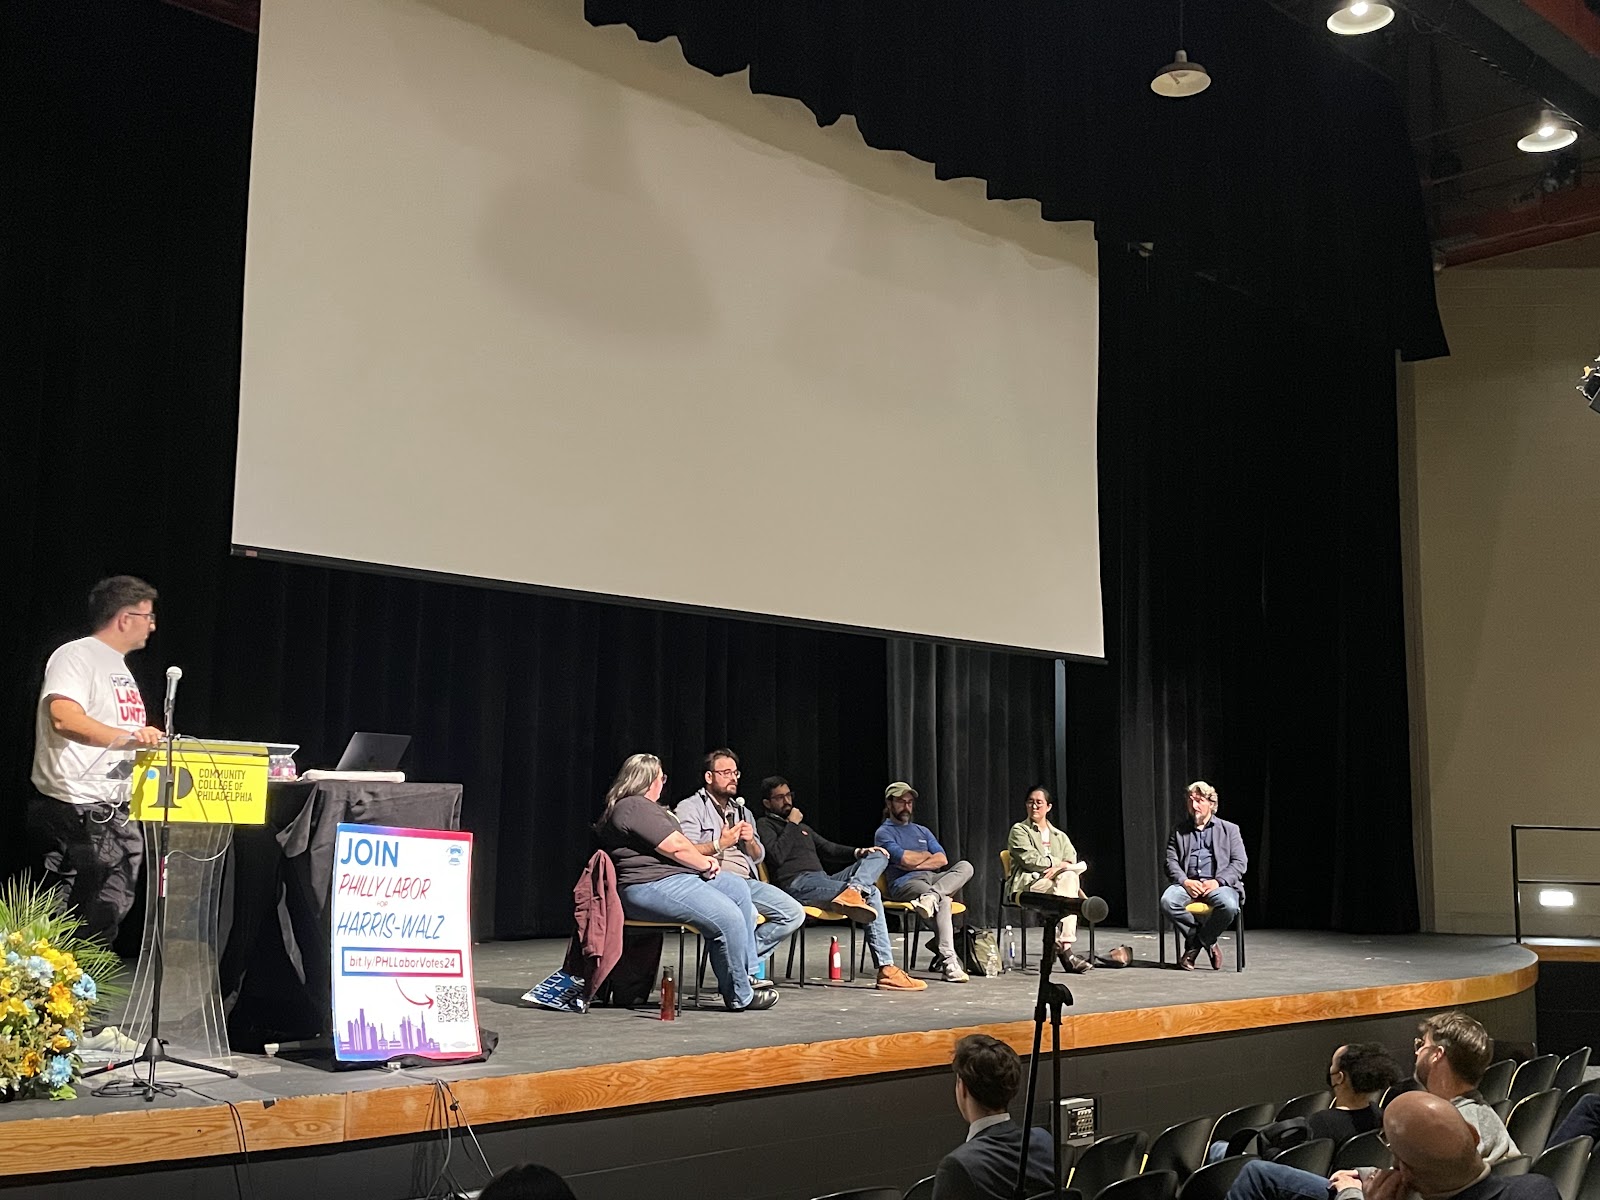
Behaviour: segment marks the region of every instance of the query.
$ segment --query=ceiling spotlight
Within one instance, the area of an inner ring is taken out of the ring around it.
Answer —
[[[1163,68],[1151,82],[1151,89],[1158,95],[1170,98],[1180,98],[1199,94],[1210,86],[1211,80],[1208,72],[1202,65],[1190,62],[1184,49],[1175,51],[1174,61]],[[1178,16],[1177,43],[1181,48],[1184,43],[1184,0],[1178,0]]]
[[[1388,25],[1395,18],[1395,10],[1390,5],[1377,0],[1347,0],[1327,18],[1326,25],[1332,33],[1349,36],[1355,36],[1374,32]]]
[[[1211,80],[1209,74],[1204,66],[1189,61],[1184,50],[1180,49],[1175,52],[1174,61],[1166,66],[1151,82],[1151,88],[1156,94],[1171,98],[1179,98],[1198,94],[1210,86]]]
[[[1568,889],[1548,889],[1541,889],[1538,895],[1538,901],[1542,907],[1553,908],[1569,908],[1574,906],[1575,902],[1574,894]]]
[[[1517,148],[1530,153],[1542,153],[1560,150],[1572,144],[1577,138],[1577,131],[1569,120],[1552,109],[1547,108],[1542,110],[1537,124],[1533,130],[1518,140]]]

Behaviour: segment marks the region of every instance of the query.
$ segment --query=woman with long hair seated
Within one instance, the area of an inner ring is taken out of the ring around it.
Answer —
[[[630,919],[680,923],[692,926],[707,940],[710,962],[727,1008],[736,1011],[771,1008],[779,998],[776,989],[755,990],[747,968],[753,952],[755,917],[749,886],[743,879],[720,874],[720,861],[699,851],[683,833],[676,817],[659,803],[666,776],[656,755],[639,753],[627,757],[605,797],[605,809],[595,826],[596,836],[615,864],[618,891],[625,915]]]

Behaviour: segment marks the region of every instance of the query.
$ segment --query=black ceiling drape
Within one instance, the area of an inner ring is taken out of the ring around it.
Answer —
[[[0,286],[4,286],[7,563],[0,732],[0,826],[16,829],[31,754],[33,703],[44,655],[76,629],[86,587],[100,575],[131,570],[163,588],[160,629],[135,667],[148,688],[171,661],[185,666],[180,716],[194,732],[301,739],[304,763],[328,762],[354,727],[415,732],[414,772],[466,784],[466,822],[480,834],[479,932],[503,936],[564,931],[572,871],[587,850],[586,824],[618,757],[645,746],[666,756],[673,790],[693,788],[697,756],[713,742],[733,743],[755,775],[775,768],[792,778],[809,818],[839,840],[868,839],[891,768],[967,802],[937,822],[962,854],[987,864],[1029,781],[1052,777],[1048,664],[977,651],[912,647],[890,654],[880,640],[228,557],[255,41],[166,4],[36,0],[0,6]],[[1392,344],[1425,350],[1427,317],[1395,231],[1360,260],[1354,226],[1330,226],[1329,245],[1313,245],[1329,164],[1311,152],[1272,196],[1265,166],[1239,181],[1208,165],[1179,224],[1219,233],[1148,261],[1124,255],[1103,210],[1101,472],[1108,664],[1068,668],[1067,792],[1058,808],[1118,916],[1148,904],[1154,851],[1187,777],[1212,776],[1253,850],[1252,921],[1365,930],[1414,926],[1395,510]],[[866,136],[939,160],[945,173],[987,172],[999,193],[1046,194],[1049,215],[1076,215],[1108,197],[1118,164],[1072,157],[1117,102],[1041,98],[1079,33],[1057,14],[1097,6],[997,4],[1021,25],[957,8],[861,6],[731,6],[685,45],[696,63],[726,43],[792,44],[788,57],[764,50],[756,79],[805,85],[838,111],[871,96]],[[1263,253],[1206,282],[1193,269],[1257,242]],[[1161,37],[1108,42],[1107,57],[1167,56]],[[1126,212],[1160,214],[1171,196],[1125,196]],[[869,19],[842,56],[834,30]],[[1372,306],[1339,307],[1358,278]],[[969,55],[952,36],[956,18],[972,23]],[[6,838],[4,866],[20,865],[21,839]],[[1288,295],[1293,254],[1310,264]]]

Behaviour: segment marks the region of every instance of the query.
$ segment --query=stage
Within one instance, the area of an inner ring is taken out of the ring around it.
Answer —
[[[264,1173],[300,1187],[290,1168],[312,1158],[326,1181],[340,1159],[359,1164],[365,1200],[415,1195],[416,1159],[440,1144],[444,1117],[434,1079],[450,1081],[459,1112],[480,1133],[496,1167],[535,1155],[571,1176],[580,1197],[638,1194],[641,1169],[656,1181],[676,1174],[655,1143],[681,1148],[683,1133],[712,1111],[747,1114],[756,1129],[804,1096],[796,1112],[861,1110],[864,1118],[834,1133],[874,1156],[873,1171],[813,1170],[807,1179],[764,1180],[761,1188],[698,1189],[701,1196],[812,1196],[847,1178],[905,1183],[962,1134],[949,1097],[948,1060],[955,1038],[972,1030],[991,1033],[1027,1053],[1037,975],[1016,973],[913,993],[877,992],[866,975],[854,985],[782,986],[782,1001],[770,1012],[729,1014],[708,988],[701,1009],[662,1023],[654,1010],[595,1010],[580,1016],[525,1007],[519,995],[560,963],[563,942],[486,943],[475,950],[480,1024],[499,1033],[499,1047],[487,1063],[426,1069],[331,1071],[278,1058],[235,1056],[240,1079],[194,1078],[198,1091],[155,1101],[90,1097],[0,1106],[0,1184],[46,1193],[64,1180],[40,1178],[39,1169],[96,1168],[97,1187],[127,1173],[125,1195],[184,1195],[178,1177],[194,1179],[195,1195],[232,1193],[226,1174],[247,1148],[257,1191]],[[1101,930],[1100,949],[1132,943],[1135,965],[1064,978],[1076,998],[1063,1027],[1065,1091],[1098,1099],[1100,1129],[1146,1127],[1256,1099],[1321,1088],[1327,1053],[1342,1041],[1369,1037],[1406,1051],[1415,1013],[1468,1005],[1501,1039],[1532,1040],[1536,955],[1506,939],[1437,936],[1365,937],[1249,930],[1247,971],[1235,973],[1229,937],[1222,971],[1160,969],[1154,935]],[[797,1139],[825,1138],[792,1112],[782,1120]],[[808,958],[814,972],[825,960],[828,930],[817,929]],[[892,1129],[893,1155],[865,1131],[874,1124]],[[915,1111],[916,1135],[900,1136]]]

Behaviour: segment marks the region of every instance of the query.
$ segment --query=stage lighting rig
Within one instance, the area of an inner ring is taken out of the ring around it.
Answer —
[[[1593,411],[1600,413],[1600,355],[1593,362],[1585,366],[1577,384],[1576,389],[1585,399]]]

